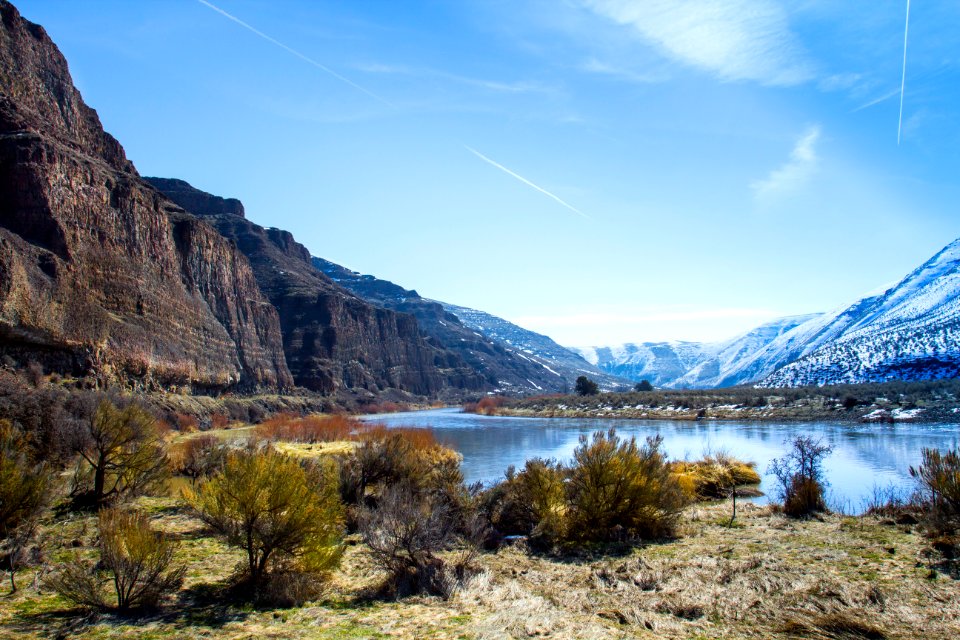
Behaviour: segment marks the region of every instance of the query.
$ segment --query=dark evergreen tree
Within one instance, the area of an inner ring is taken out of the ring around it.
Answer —
[[[597,395],[599,392],[598,384],[585,376],[579,376],[576,381],[575,388],[576,393],[582,396]]]

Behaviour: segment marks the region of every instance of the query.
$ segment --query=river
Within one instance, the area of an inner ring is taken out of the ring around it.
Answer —
[[[922,448],[956,448],[960,439],[960,424],[849,424],[822,422],[802,423],[708,421],[647,421],[637,420],[492,417],[461,413],[458,408],[366,416],[362,419],[392,426],[431,427],[438,440],[463,454],[462,468],[467,482],[491,482],[501,478],[509,466],[521,467],[531,457],[554,458],[561,461],[569,461],[581,435],[614,427],[620,435],[641,439],[659,434],[664,438],[663,449],[670,459],[698,459],[705,453],[724,451],[740,459],[755,462],[763,478],[761,491],[773,493],[773,478],[766,473],[770,461],[783,455],[788,448],[786,442],[795,435],[802,434],[820,438],[834,449],[824,463],[830,504],[852,513],[859,512],[876,487],[893,486],[910,490],[913,486],[908,467],[919,464]]]

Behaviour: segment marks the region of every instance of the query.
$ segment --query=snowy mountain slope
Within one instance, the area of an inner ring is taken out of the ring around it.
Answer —
[[[610,374],[636,381],[647,380],[657,387],[668,387],[694,367],[714,356],[717,350],[711,345],[693,342],[663,342],[629,343],[617,346],[609,346],[570,348],[589,362]]]
[[[767,370],[750,364],[757,353],[795,328],[820,318],[821,313],[779,318],[729,340],[715,343],[680,342],[632,343],[611,347],[590,347],[573,349],[605,371],[637,381],[646,379],[656,386],[671,388],[704,388],[735,385],[753,381],[764,376],[755,369]]]
[[[682,388],[725,387],[752,382],[761,376],[757,369],[772,366],[769,361],[755,358],[756,354],[763,352],[773,343],[781,339],[796,328],[819,320],[823,314],[808,314],[775,319],[731,340],[713,345],[715,355],[709,356],[673,382],[670,386]]]
[[[612,390],[631,386],[630,380],[611,372],[605,371],[584,359],[581,355],[559,345],[547,336],[525,329],[508,321],[485,312],[444,302],[440,302],[444,309],[455,316],[468,328],[481,334],[521,357],[535,363],[566,381],[570,390],[578,376],[585,375],[597,382],[602,389]]]
[[[763,378],[762,386],[787,386],[887,380],[896,378],[921,379],[956,376],[960,367],[960,240],[956,240],[883,294],[864,298],[838,314],[832,323],[808,339],[798,355]],[[794,342],[801,340],[814,327],[798,327]]]

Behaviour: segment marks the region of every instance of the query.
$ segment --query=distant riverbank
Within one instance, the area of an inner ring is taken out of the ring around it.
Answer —
[[[465,406],[464,410],[485,415],[549,418],[598,418],[652,420],[825,421],[857,423],[888,423],[901,422],[960,423],[960,403],[957,399],[956,380],[920,383],[889,383],[784,389],[757,389],[749,387],[705,390],[662,390],[586,395],[554,395],[515,399],[490,396]]]

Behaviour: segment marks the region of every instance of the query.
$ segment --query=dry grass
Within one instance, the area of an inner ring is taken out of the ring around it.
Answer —
[[[675,461],[670,464],[672,473],[676,476],[684,490],[692,499],[715,499],[729,496],[731,490],[739,487],[759,485],[761,478],[756,469],[755,463],[743,462],[727,454],[709,455],[698,461]]]
[[[161,612],[146,618],[84,617],[48,591],[37,592],[31,585],[36,568],[21,573],[21,593],[0,600],[0,637],[137,638],[435,638],[439,639],[572,638],[826,638],[952,639],[960,636],[960,582],[941,575],[932,579],[929,541],[909,526],[885,524],[880,518],[824,516],[822,520],[792,521],[753,504],[742,505],[736,527],[725,526],[730,505],[722,503],[690,507],[683,515],[679,540],[630,549],[620,555],[584,555],[560,558],[531,554],[519,545],[479,557],[483,572],[449,600],[422,596],[391,603],[370,597],[382,580],[359,541],[352,537],[343,564],[321,600],[300,608],[259,610],[227,604],[220,590],[241,556],[212,537],[201,524],[169,498],[141,499],[139,506],[151,514],[152,524],[180,540],[179,559],[189,564],[184,590]],[[48,561],[93,547],[96,531],[92,517],[76,517],[46,525]]]

